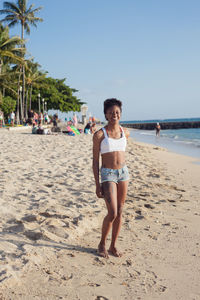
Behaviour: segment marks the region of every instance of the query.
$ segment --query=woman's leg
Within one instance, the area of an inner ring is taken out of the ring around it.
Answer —
[[[106,239],[111,228],[113,222],[117,216],[117,184],[113,182],[104,182],[102,185],[103,192],[108,212],[108,213],[104,219],[103,221],[102,230],[101,240],[98,247],[98,251],[100,255],[104,257],[108,257],[108,255],[105,247]]]
[[[118,183],[117,188],[117,216],[114,221],[112,225],[112,237],[111,244],[109,250],[113,255],[118,257],[121,256],[121,253],[117,251],[115,244],[121,228],[122,222],[122,212],[126,197],[127,193],[128,185],[128,181],[122,181]]]

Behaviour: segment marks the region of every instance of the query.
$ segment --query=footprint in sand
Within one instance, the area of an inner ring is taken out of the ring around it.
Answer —
[[[26,231],[25,230],[24,235],[31,240],[34,240],[35,241],[43,238],[44,240],[43,234],[40,232]]]
[[[168,202],[165,200],[159,200],[159,201],[155,203],[157,204]]]
[[[142,211],[140,210],[136,210],[135,213],[139,215],[142,215]]]
[[[37,216],[33,215],[27,215],[21,219],[24,221],[27,222],[33,222],[37,221]]]
[[[19,222],[19,223],[13,226],[8,227],[4,229],[3,230],[3,231],[10,232],[23,232],[25,228],[22,222]]]
[[[53,184],[45,184],[45,186],[49,188],[53,187]]]
[[[144,207],[151,209],[152,209],[156,208],[150,204],[144,204]]]
[[[98,257],[95,257],[94,259],[94,263],[93,264],[101,266],[105,265],[105,262]]]
[[[142,212],[141,210],[137,210],[134,212],[138,215],[135,216],[135,220],[139,220],[144,219],[144,215],[143,217]]]

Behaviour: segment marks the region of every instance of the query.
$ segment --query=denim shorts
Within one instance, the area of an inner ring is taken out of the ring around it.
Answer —
[[[109,181],[109,182],[113,182],[117,183],[121,181],[125,181],[129,180],[129,174],[127,166],[124,166],[124,167],[120,169],[116,169],[104,168],[102,166],[101,171],[101,183]]]

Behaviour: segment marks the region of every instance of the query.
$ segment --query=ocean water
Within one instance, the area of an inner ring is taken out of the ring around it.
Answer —
[[[171,151],[189,156],[200,159],[200,128],[191,128],[187,129],[165,130],[161,130],[159,138],[155,136],[155,130],[142,130],[130,129],[130,136],[137,141],[148,143],[152,144],[157,146],[164,147]],[[169,122],[182,121],[200,121],[200,118],[194,118],[192,119],[174,119],[168,120]],[[154,120],[151,122],[161,122],[165,120]],[[142,123],[145,121],[137,121]],[[135,121],[125,123],[131,123]]]
[[[125,121],[120,122],[124,124],[139,123],[154,123],[161,122],[159,123],[166,122],[185,122],[200,121],[200,120],[199,116],[198,118],[185,118],[169,119],[162,119],[146,120],[142,120],[126,121]]]

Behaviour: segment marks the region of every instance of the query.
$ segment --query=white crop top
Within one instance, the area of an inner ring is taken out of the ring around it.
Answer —
[[[118,139],[110,138],[107,133],[105,128],[103,127],[102,129],[104,133],[104,138],[101,143],[100,148],[101,155],[102,154],[117,151],[125,151],[127,142],[126,139],[124,132],[121,126],[120,126],[122,133],[122,137]]]

